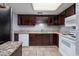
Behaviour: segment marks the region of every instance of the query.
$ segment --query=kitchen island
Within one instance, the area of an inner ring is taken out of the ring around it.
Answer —
[[[9,41],[1,45],[0,46],[0,56],[22,56],[22,43],[20,42],[14,41],[16,42]]]

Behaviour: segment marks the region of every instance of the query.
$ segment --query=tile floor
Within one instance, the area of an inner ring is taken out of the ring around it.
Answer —
[[[29,47],[23,47],[22,52],[22,56],[61,56],[61,54],[59,52],[57,47],[55,46],[31,46]]]

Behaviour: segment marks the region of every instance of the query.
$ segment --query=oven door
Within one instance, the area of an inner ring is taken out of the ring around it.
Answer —
[[[60,34],[59,39],[59,50],[62,55],[67,56],[75,56],[76,49],[75,48],[75,44],[74,44],[68,40],[70,40],[71,39],[61,36]]]

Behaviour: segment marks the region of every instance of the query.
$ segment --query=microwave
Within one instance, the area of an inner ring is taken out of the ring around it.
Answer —
[[[76,15],[71,15],[73,16],[66,17],[65,20],[65,26],[76,26]]]

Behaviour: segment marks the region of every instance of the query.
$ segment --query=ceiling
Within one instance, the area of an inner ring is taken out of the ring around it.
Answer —
[[[48,11],[41,11],[43,12],[35,11],[33,8],[32,3],[7,3],[8,6],[12,7],[13,12],[17,14],[38,14],[39,13],[43,15],[56,15],[60,13],[72,5],[74,3],[62,3],[56,10]]]

